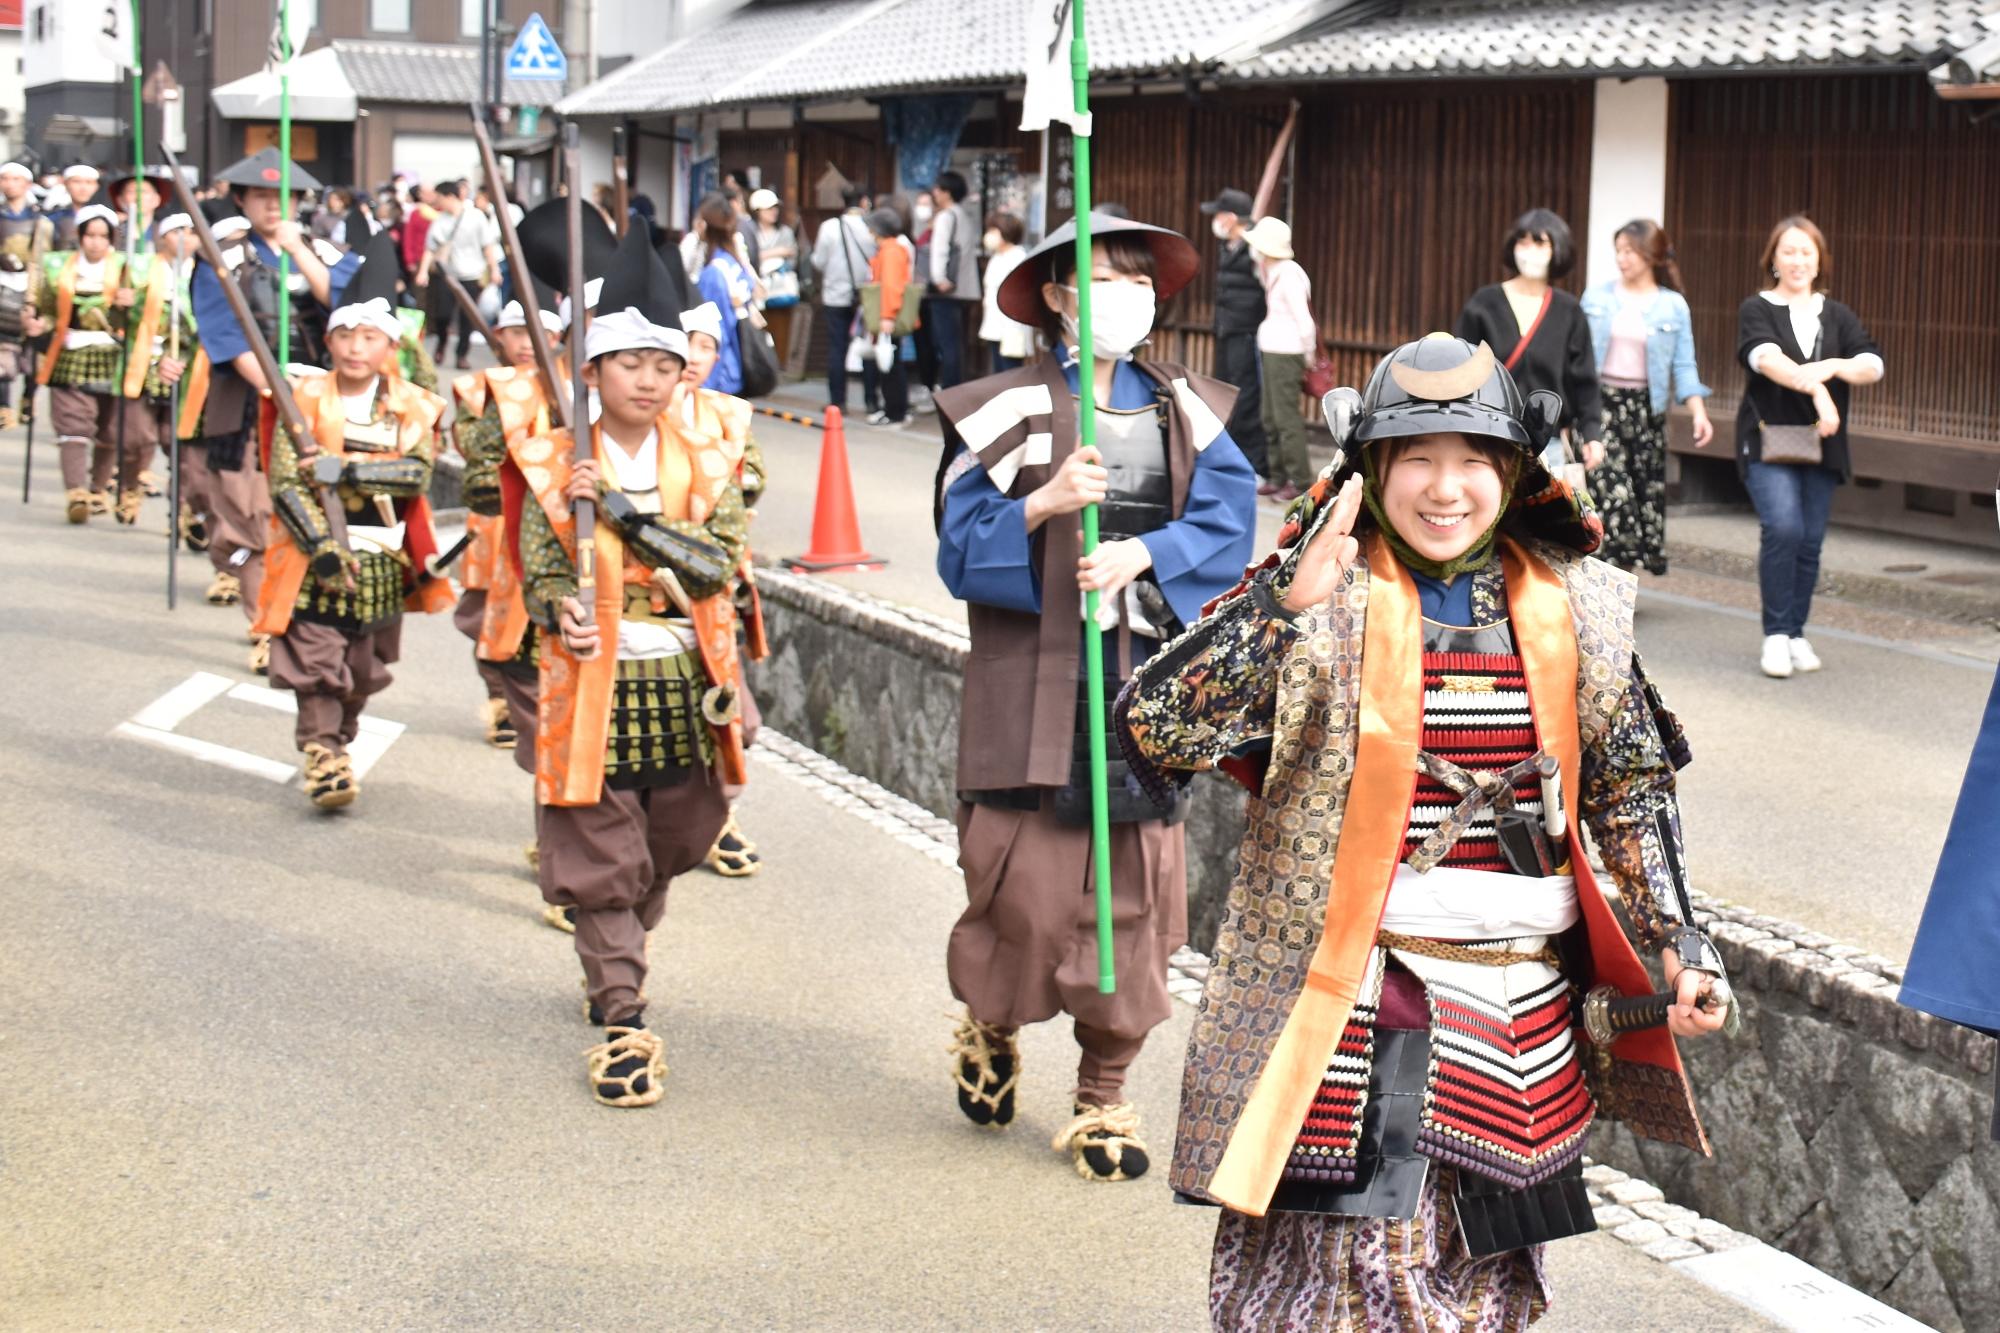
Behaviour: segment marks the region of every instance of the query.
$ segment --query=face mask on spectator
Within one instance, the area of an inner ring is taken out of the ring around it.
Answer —
[[[1517,247],[1514,253],[1515,267],[1522,277],[1532,280],[1542,280],[1548,277],[1550,265],[1550,255],[1542,248]]]
[[[1212,221],[1212,232],[1217,239],[1226,240],[1230,238],[1232,230],[1232,223],[1219,216]]]
[[[987,230],[982,237],[982,245],[984,250],[990,254],[998,251],[1002,243],[1002,238],[998,230]]]

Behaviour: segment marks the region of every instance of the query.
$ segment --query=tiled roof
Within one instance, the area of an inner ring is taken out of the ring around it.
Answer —
[[[480,87],[479,47],[473,46],[348,39],[331,41],[357,97],[364,102],[389,102],[466,105],[478,98]],[[512,106],[553,106],[564,94],[565,86],[562,82],[507,80],[503,100]]]
[[[971,88],[1018,84],[1024,76],[1024,6],[1016,0],[783,0],[745,5],[715,26],[639,59],[559,103],[564,114],[659,113],[802,99],[831,98],[930,88]],[[1296,16],[1297,0],[1089,0],[1088,35],[1092,69],[1097,75],[1132,75],[1205,66],[1222,44],[1261,32],[1274,15]]]
[[[1263,50],[1230,60],[1223,78],[1304,81],[1330,78],[1665,73],[1731,69],[1923,65],[1986,34],[1980,21],[2000,13],[2000,0],[1571,0],[1387,0],[1322,5],[1326,16]]]

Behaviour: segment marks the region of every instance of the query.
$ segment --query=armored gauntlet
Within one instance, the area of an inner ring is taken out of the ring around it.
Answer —
[[[724,546],[706,537],[666,525],[654,516],[640,513],[627,496],[614,491],[605,493],[600,500],[600,513],[610,522],[633,555],[648,568],[670,570],[692,597],[708,596],[725,586],[733,572]]]

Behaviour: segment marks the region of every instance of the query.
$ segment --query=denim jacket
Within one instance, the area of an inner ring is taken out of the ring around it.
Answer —
[[[1690,310],[1682,294],[1661,287],[1644,309],[1644,318],[1648,331],[1646,355],[1651,408],[1655,414],[1663,415],[1672,401],[1712,394],[1698,376]],[[1580,302],[1590,324],[1597,364],[1602,367],[1609,348],[1612,323],[1621,303],[1615,278],[1587,291]],[[1670,380],[1677,392],[1669,394]]]

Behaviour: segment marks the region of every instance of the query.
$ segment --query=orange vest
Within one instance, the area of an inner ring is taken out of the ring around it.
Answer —
[[[253,631],[280,635],[287,629],[310,562],[279,518],[272,516],[265,554],[265,572]],[[292,394],[322,454],[344,458],[345,408],[330,374],[305,376],[292,381]],[[385,376],[386,407],[399,423],[398,446],[406,453],[413,452],[436,427],[446,405],[443,399],[400,378]],[[427,498],[420,495],[406,504],[404,552],[417,572],[437,550]],[[416,579],[405,600],[406,610],[433,613],[448,609],[457,599],[447,578],[424,579],[408,573],[405,580]],[[264,401],[264,428],[267,433],[275,425],[269,399]]]
[[[652,571],[626,557],[623,545],[608,523],[595,528],[596,564],[600,574],[592,601],[601,638],[597,656],[583,661],[568,651],[557,634],[543,640],[536,770],[538,802],[548,806],[590,806],[602,799],[604,760],[615,680],[617,636],[627,585],[650,585]],[[685,424],[681,409],[682,386],[677,386],[654,425],[660,449],[683,448],[690,464],[691,480],[685,514],[665,516],[704,523],[735,479],[741,456],[741,441]],[[572,561],[576,558],[576,525],[566,493],[573,470],[574,448],[566,430],[509,441],[509,457],[526,491],[541,507]],[[734,608],[727,591],[693,601],[690,608],[704,670],[711,684],[740,688]],[[739,714],[722,726],[711,725],[721,777],[730,784],[748,781]]]
[[[466,526],[472,540],[462,561],[462,582],[467,589],[485,589],[487,597],[475,653],[482,661],[505,662],[517,657],[528,623],[516,558],[508,550],[509,530],[505,515],[488,516],[469,513]],[[452,386],[462,406],[461,421],[481,416],[490,396],[497,403],[505,445],[509,448],[530,436],[548,433],[549,413],[536,376],[507,366],[457,377]]]
[[[737,478],[741,481],[743,453],[748,443],[752,409],[745,400],[715,390],[696,388],[692,395],[696,427],[706,433],[726,437],[738,459]],[[761,610],[761,596],[756,584],[754,563],[747,547],[739,567],[739,575],[749,594],[749,607],[742,620],[746,647],[750,661],[761,661],[769,655],[768,640]]]

